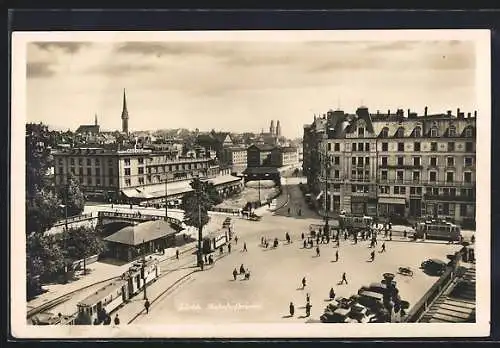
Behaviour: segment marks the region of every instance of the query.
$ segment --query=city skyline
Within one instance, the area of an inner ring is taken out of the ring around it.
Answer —
[[[176,128],[254,132],[267,131],[270,120],[280,118],[284,136],[294,138],[302,135],[303,124],[310,123],[314,115],[338,108],[352,113],[362,104],[368,106],[370,112],[404,109],[422,114],[426,105],[431,113],[440,113],[459,108],[465,112],[481,111],[477,105],[475,50],[474,41],[386,41],[358,42],[354,41],[250,42],[185,41],[153,42],[130,41],[126,42],[29,42],[27,49],[27,122],[43,122],[58,129],[75,129],[81,124],[93,124],[95,114],[103,130],[121,130],[121,112],[123,88],[127,91],[130,131]]]

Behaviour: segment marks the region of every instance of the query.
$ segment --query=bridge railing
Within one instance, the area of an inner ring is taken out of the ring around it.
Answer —
[[[111,212],[105,211],[101,211],[97,214],[100,219],[105,217],[112,218],[117,218],[128,219],[136,221],[142,221],[161,220],[165,219],[165,216],[148,214],[132,213]],[[166,220],[170,223],[180,226],[182,225],[182,221],[178,219],[168,216]]]
[[[457,275],[457,269],[459,261],[462,258],[463,250],[457,252],[451,262],[455,266],[451,267],[448,267],[438,280],[436,282],[424,295],[413,307],[405,317],[404,322],[411,323],[418,322],[426,312],[433,303],[436,298],[438,298]]]
[[[58,226],[65,225],[67,222],[68,224],[87,220],[93,218],[92,213],[87,213],[85,214],[78,215],[70,217],[69,217],[66,219],[61,220],[55,223],[54,226]]]

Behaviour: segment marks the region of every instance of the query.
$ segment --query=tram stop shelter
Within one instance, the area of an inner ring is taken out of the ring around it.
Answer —
[[[104,239],[107,245],[109,252],[109,256],[120,260],[129,261],[136,259],[143,255],[167,248],[175,245],[175,236],[178,232],[169,222],[162,220],[154,220],[145,222],[130,226],[125,227]]]

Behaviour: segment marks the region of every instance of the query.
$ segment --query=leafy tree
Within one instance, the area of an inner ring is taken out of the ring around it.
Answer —
[[[202,248],[201,245],[203,236],[202,235],[202,229],[210,220],[208,212],[214,205],[216,202],[213,197],[213,189],[208,183],[197,178],[194,178],[190,184],[193,189],[193,191],[186,193],[183,198],[181,207],[184,212],[184,224],[198,228],[198,264],[201,264],[201,252]]]
[[[27,263],[27,271],[31,279],[32,278],[38,275],[44,280],[52,279],[54,275],[64,269],[64,256],[62,251],[57,242],[57,238],[53,235],[44,235],[40,233],[33,233],[27,237],[27,255],[26,259]]]
[[[26,231],[29,235],[32,232],[40,233],[50,229],[57,220],[62,217],[62,213],[59,198],[52,192],[46,189],[41,189],[43,190],[36,189],[31,197],[26,197]]]
[[[52,138],[47,126],[41,123],[39,124],[30,123],[26,125],[26,136],[25,140],[26,144],[26,188],[28,197],[33,197],[38,190],[42,189],[45,185],[45,178],[48,170],[52,165],[53,159],[51,155],[51,146]]]
[[[86,274],[86,258],[100,253],[104,251],[104,243],[98,234],[98,232],[94,227],[80,226],[81,227],[71,228],[64,232],[62,237],[64,245],[66,256],[71,259],[77,260],[84,259],[84,274]]]
[[[85,198],[83,192],[81,191],[79,183],[76,178],[73,174],[69,173],[67,183],[60,193],[63,202],[67,207],[67,212],[68,216],[78,215],[84,210]]]

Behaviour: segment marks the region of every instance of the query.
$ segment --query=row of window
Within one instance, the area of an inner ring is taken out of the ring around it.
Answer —
[[[472,172],[463,172],[463,183],[472,183]],[[455,182],[455,173],[449,170],[446,174],[446,182],[452,183]],[[412,174],[412,181],[416,183],[421,181],[421,175],[420,171],[414,171]],[[430,171],[428,178],[429,182],[437,182],[438,173],[435,171]],[[399,171],[399,169],[396,173],[396,180],[402,182],[404,181],[404,171]],[[384,169],[381,173],[380,181],[388,181],[388,173]]]
[[[370,143],[352,143],[351,146],[353,152],[365,152],[370,151]],[[457,147],[455,141],[447,142],[447,152],[455,152]],[[397,152],[405,152],[405,142],[397,142]],[[473,142],[465,142],[465,152],[473,152]],[[381,145],[381,152],[389,152],[389,143],[384,141]],[[414,142],[413,151],[416,152],[421,152],[421,142]],[[438,151],[438,142],[431,142],[430,147],[430,151]],[[333,143],[333,152],[340,152],[340,143]],[[332,151],[332,143],[328,143],[327,146],[328,151]]]
[[[91,178],[87,178],[87,179],[80,177],[75,177],[76,180],[79,184],[89,186],[94,186],[93,179]],[[105,180],[101,181],[101,178],[100,177],[96,177],[94,178],[95,182],[95,186],[100,186],[105,183]],[[109,186],[114,186],[116,182],[114,178],[109,178]],[[63,181],[64,180],[61,180],[61,184]]]
[[[449,155],[446,159],[446,166],[451,167],[455,166],[455,157]],[[415,156],[411,158],[413,159],[412,164],[408,164],[406,165],[422,166],[421,157]],[[473,165],[474,160],[473,157],[464,157],[464,166],[468,167]],[[429,166],[438,166],[438,157],[432,156],[429,161]],[[381,166],[388,166],[388,157],[382,155],[381,160]],[[405,165],[403,156],[397,156],[397,165]],[[353,157],[352,163],[355,164],[355,158]]]
[[[444,187],[441,188],[437,187],[428,187],[424,190],[427,195],[442,196],[446,196],[457,197],[458,192],[456,188],[452,188]],[[407,191],[407,186],[379,186],[379,194],[389,194],[406,195]],[[460,197],[474,197],[474,189],[460,189]],[[409,191],[410,195],[422,195],[423,190],[422,187],[418,187],[410,186]]]
[[[78,157],[77,162],[75,158],[70,158],[70,165],[74,166],[78,161],[78,166],[83,166],[84,160],[83,158],[79,158]],[[96,166],[100,166],[101,162],[101,158],[94,158],[95,167]],[[85,162],[87,166],[92,166],[92,158],[87,158]],[[62,166],[64,162],[62,158],[58,158],[58,164]],[[108,165],[112,166],[113,164],[113,158],[112,160],[111,158],[107,160]]]
[[[456,126],[450,125],[447,131],[447,137],[456,137],[460,135],[457,132]],[[439,129],[435,123],[430,130],[430,137],[437,137],[441,136],[439,132]],[[422,128],[418,126],[414,128],[411,134],[412,137],[422,137]],[[394,137],[405,137],[405,130],[403,127],[399,127],[395,132]],[[473,127],[466,127],[464,131],[464,137],[473,137]],[[384,127],[379,136],[385,138],[389,137],[389,127]],[[359,126],[358,131],[358,137],[365,137],[365,128]]]
[[[142,185],[149,184],[162,183],[165,181],[159,175],[155,175],[151,177],[149,174],[146,178],[144,177],[138,177],[138,185]],[[186,179],[190,179],[190,175],[186,173],[177,173],[174,175],[174,179],[177,180]],[[130,187],[131,185],[131,179],[129,178],[125,178],[125,186]]]
[[[95,167],[97,168],[94,168],[94,174],[95,176],[99,176],[101,175],[101,171],[99,167]],[[84,168],[80,167],[79,169],[78,167],[78,175],[83,176],[85,172]],[[93,175],[92,170],[93,169],[88,167],[86,171],[86,175],[88,176],[92,176]],[[112,167],[108,168],[108,175],[110,176],[114,176],[114,170]],[[76,175],[77,173],[75,168],[71,166],[70,170],[71,174]],[[64,168],[62,167],[58,167],[59,173],[59,174],[64,175]]]

